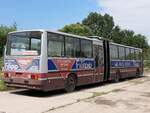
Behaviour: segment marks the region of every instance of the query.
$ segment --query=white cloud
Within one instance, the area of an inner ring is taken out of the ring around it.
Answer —
[[[145,35],[150,38],[150,0],[97,0],[100,7],[101,9],[102,7],[102,13],[108,13],[114,17],[114,19],[115,23],[123,28],[133,30],[137,33],[141,33],[141,34]],[[150,44],[150,40],[149,38],[149,42]]]

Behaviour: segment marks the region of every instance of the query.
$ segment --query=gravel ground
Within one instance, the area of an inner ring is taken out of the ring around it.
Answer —
[[[76,91],[72,93],[66,93],[62,90],[49,92],[41,92],[29,90],[20,89],[11,91],[0,92],[0,113],[101,113],[99,112],[106,113],[150,113],[150,78],[147,72],[147,76],[144,77],[131,79],[122,81],[118,83],[106,83],[93,85],[78,87]]]

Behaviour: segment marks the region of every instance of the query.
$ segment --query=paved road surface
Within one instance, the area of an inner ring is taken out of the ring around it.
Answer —
[[[17,90],[4,92],[0,92],[0,113],[150,113],[150,76],[140,78],[132,79],[124,81],[118,83],[102,84],[86,86],[79,87],[75,92],[71,93],[65,93],[62,90],[50,92],[44,93],[46,92],[40,92],[28,90]]]

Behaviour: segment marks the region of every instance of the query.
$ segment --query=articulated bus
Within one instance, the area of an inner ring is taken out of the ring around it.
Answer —
[[[68,93],[74,90],[76,86],[91,84],[108,81],[114,81],[118,82],[121,79],[129,77],[137,77],[143,75],[143,70],[142,49],[123,45],[114,43],[111,41],[101,38],[93,36],[91,37],[86,37],[80,36],[59,32],[50,31],[46,30],[26,30],[22,31],[18,31],[9,33],[8,35],[5,53],[4,54],[4,69],[3,67],[4,76],[3,78],[7,86],[16,87],[20,87],[30,89],[45,91],[60,89],[65,89]]]

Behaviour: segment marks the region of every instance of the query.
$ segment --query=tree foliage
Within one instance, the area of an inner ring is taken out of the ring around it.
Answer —
[[[88,36],[92,35],[91,29],[89,27],[79,23],[75,23],[77,24],[65,25],[62,29],[58,30],[60,31],[73,34],[83,36]]]
[[[114,26],[113,16],[112,18],[110,15],[106,14],[103,16],[102,15],[95,12],[93,12],[91,13],[86,17],[88,18],[85,18],[82,22],[82,24],[88,26],[91,30],[94,35],[103,37],[108,38],[110,38],[110,34]]]
[[[134,31],[128,30],[120,30],[122,29],[118,26],[116,26],[112,31],[111,37],[113,41],[113,42],[126,45],[135,47],[140,48],[142,48],[144,53],[144,57],[147,57],[147,54],[146,54],[149,47],[147,39],[144,35],[139,34],[135,34]]]
[[[60,30],[61,31],[68,33],[72,33],[72,34],[88,36],[92,34],[92,35],[106,38],[112,40],[113,42],[126,45],[141,48],[144,50],[144,53],[148,53],[146,52],[149,47],[147,39],[148,38],[143,35],[139,34],[135,34],[134,31],[130,30],[122,29],[118,26],[115,26],[115,24],[112,16],[108,15],[109,14],[102,15],[96,12],[92,12],[85,18],[84,18],[81,24],[75,24],[67,25]]]
[[[14,31],[18,28],[17,27],[15,22],[14,24],[10,26],[0,25],[0,56],[2,56],[3,50],[3,48],[6,43],[6,38],[8,33],[12,31]]]

